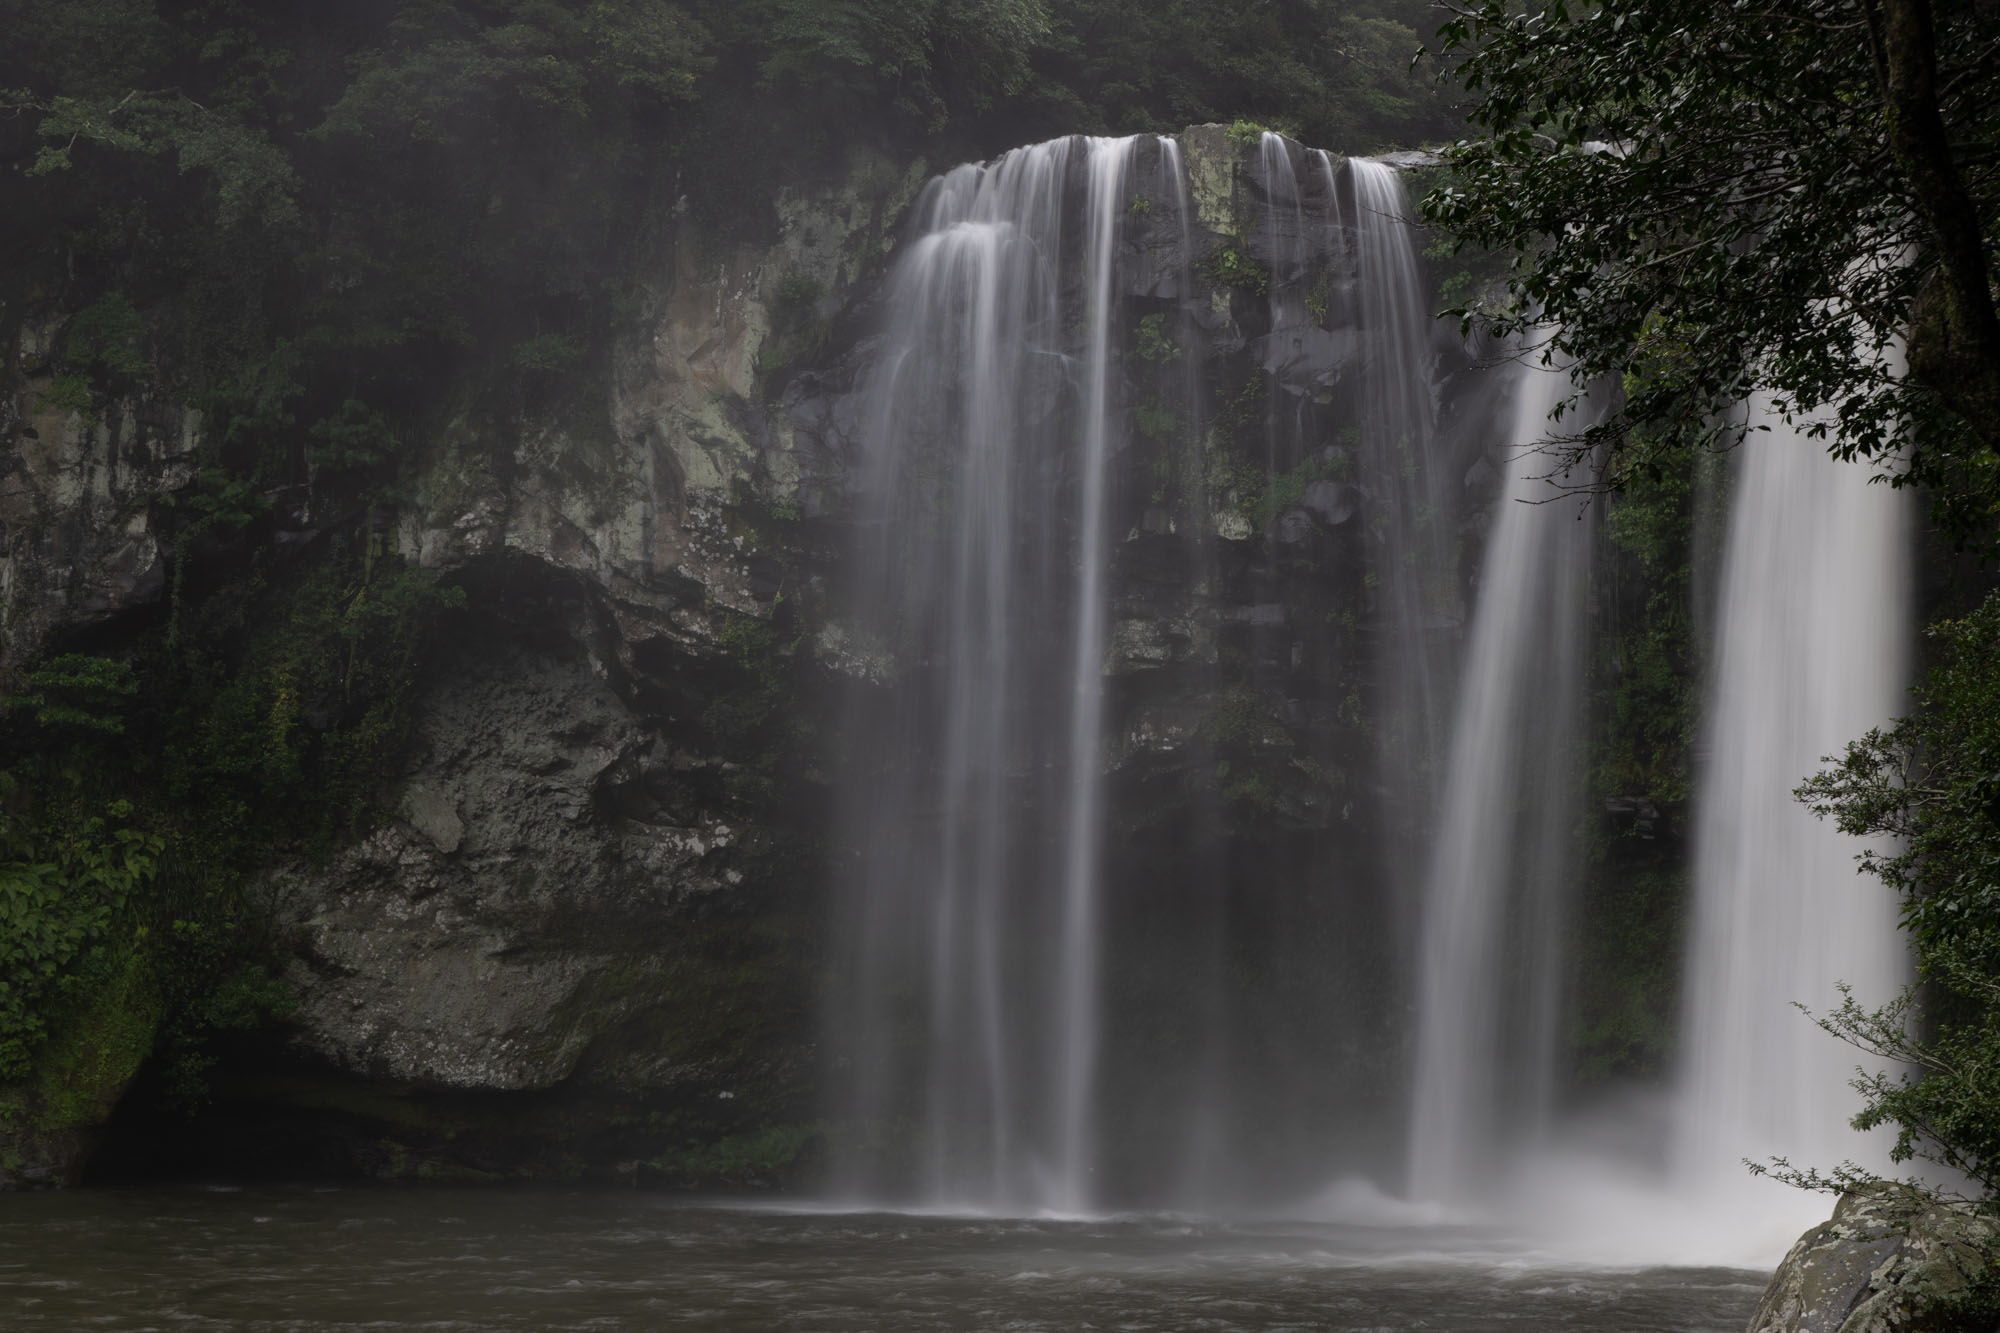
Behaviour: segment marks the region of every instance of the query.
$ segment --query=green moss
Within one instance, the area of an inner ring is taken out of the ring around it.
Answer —
[[[825,1136],[825,1126],[816,1122],[807,1124],[774,1125],[750,1133],[732,1135],[715,1142],[693,1143],[650,1159],[646,1165],[671,1182],[686,1186],[767,1184],[782,1180],[790,1175],[811,1146]]]
[[[159,1057],[166,1100],[187,1108],[203,1100],[213,1034],[267,1023],[292,1005],[276,971],[267,925],[243,892],[247,876],[280,855],[320,854],[367,825],[390,793],[424,652],[437,616],[461,596],[388,556],[336,542],[277,586],[259,569],[207,592],[176,622],[115,663],[62,655],[25,674],[38,701],[5,717],[11,761],[1,776],[0,878],[12,916],[1,953],[5,1000],[20,1012],[0,1014],[0,1073],[22,1081],[16,1127],[85,1131],[103,1119],[145,1059]]]
[[[48,1040],[36,1059],[33,1080],[35,1129],[49,1133],[88,1128],[102,1122],[152,1049],[163,1013],[141,942],[134,939],[79,977],[70,1004],[51,1021]]]

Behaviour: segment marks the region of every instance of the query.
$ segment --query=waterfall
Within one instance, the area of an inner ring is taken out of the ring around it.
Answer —
[[[1559,1031],[1562,930],[1575,873],[1576,762],[1592,534],[1576,499],[1565,499],[1550,481],[1551,457],[1535,448],[1550,432],[1550,414],[1572,386],[1566,373],[1526,367],[1519,372],[1509,460],[1482,564],[1438,821],[1426,880],[1417,980],[1416,1046],[1408,1155],[1410,1196],[1427,1201],[1463,1200],[1494,1180],[1510,1151],[1538,1141],[1549,1123]]]
[[[1823,1169],[1857,1157],[1886,1170],[1883,1150],[1846,1127],[1857,1101],[1846,1089],[1857,1054],[1814,1025],[1794,1004],[1825,1012],[1839,1003],[1835,983],[1844,981],[1870,1007],[1891,999],[1910,971],[1893,893],[1856,870],[1857,843],[1795,802],[1792,788],[1870,727],[1883,726],[1901,705],[1911,616],[1909,541],[1901,498],[1856,464],[1838,462],[1759,399],[1748,407],[1751,427],[1740,453],[1722,571],[1696,835],[1694,904],[1681,1029],[1681,1089],[1673,1148],[1676,1178],[1695,1191],[1744,1172],[1740,1162],[1778,1156]]]
[[[1437,517],[1436,345],[1409,206],[1393,171],[1335,160],[1271,134],[1231,184],[1259,209],[1240,233],[1198,224],[1180,144],[1070,137],[955,169],[927,185],[884,287],[879,337],[866,346],[854,398],[855,526],[841,649],[874,683],[852,693],[838,819],[851,853],[844,859],[828,1028],[835,1190],[855,1200],[981,1211],[1075,1213],[1133,1199],[1190,1207],[1269,1204],[1303,1176],[1376,1160],[1399,1136],[1396,1015],[1406,943],[1381,810],[1416,802],[1405,779],[1427,756],[1434,645],[1450,637],[1455,607]],[[1231,792],[1277,781],[1255,729],[1283,724],[1290,765],[1310,777],[1321,754],[1345,785],[1323,845],[1341,849],[1332,882],[1308,891],[1305,840],[1229,832]],[[1182,748],[1163,771],[1203,833],[1174,829],[1184,860],[1162,863],[1159,850],[1108,838],[1118,817],[1105,778],[1133,725],[1130,710],[1158,705]],[[1186,646],[1107,674],[1132,633],[1160,625]],[[1266,266],[1268,286],[1243,277],[1246,252]]]
[[[1084,393],[1082,406],[1075,626],[1072,639],[1067,760],[1068,767],[1058,1019],[1060,1052],[1055,1089],[1057,1129],[1053,1178],[1044,1196],[1051,1206],[1074,1212],[1089,1206],[1092,1139],[1091,1106],[1098,1037],[1098,880],[1101,833],[1103,663],[1106,607],[1106,471],[1112,436],[1113,276],[1119,225],[1126,203],[1122,188],[1134,139],[1091,142],[1086,200]]]
[[[1102,668],[1106,634],[1106,464],[1119,439],[1113,274],[1134,139],[1070,138],[1016,150],[988,166],[962,166],[931,183],[918,206],[917,235],[891,276],[888,327],[867,394],[861,503],[872,542],[860,557],[855,602],[862,633],[909,667],[886,709],[856,719],[849,746],[864,766],[849,797],[861,840],[847,889],[852,936],[842,1017],[855,1051],[841,1080],[843,1111],[889,1138],[845,1163],[848,1190],[873,1197],[978,1209],[1077,1211],[1091,1206],[1096,1130],[1091,1117],[1099,1038]],[[1083,193],[1081,237],[1064,234],[1075,191]],[[1070,290],[1083,294],[1080,322],[1063,304]]]
[[[1403,902],[1420,900],[1424,873],[1418,838],[1437,799],[1436,773],[1443,758],[1439,657],[1453,645],[1461,621],[1446,534],[1453,507],[1442,490],[1446,473],[1437,423],[1437,322],[1417,238],[1421,235],[1399,175],[1383,163],[1351,158],[1359,323],[1372,353],[1373,368],[1363,384],[1363,441],[1372,475],[1388,479],[1397,521],[1382,525],[1382,593],[1388,606],[1386,642],[1378,653],[1376,674],[1379,697],[1378,761],[1393,830],[1391,873]],[[1332,172],[1332,159],[1320,154],[1324,171]]]
[[[834,1183],[852,1199],[989,1212],[1077,1213],[1138,1198],[1197,1208],[1274,1202],[1302,1175],[1368,1170],[1400,1151],[1412,1199],[1462,1204],[1488,1196],[1559,1139],[1571,904],[1577,885],[1593,522],[1538,450],[1569,376],[1525,366],[1504,377],[1509,411],[1440,410],[1444,365],[1407,201],[1393,170],[1266,136],[1231,184],[1256,202],[1241,233],[1201,225],[1172,140],[1067,137],[952,170],[926,186],[880,299],[881,330],[856,364],[854,529],[842,642],[874,680],[854,693],[838,800],[848,837],[828,1031],[836,1116],[853,1133],[833,1161]],[[1830,1003],[1836,978],[1885,999],[1901,976],[1891,900],[1852,872],[1851,847],[1791,803],[1790,790],[1825,755],[1894,711],[1907,572],[1895,505],[1754,405],[1723,581],[1673,1144],[1676,1198],[1748,1155],[1833,1163],[1846,1155],[1845,1051],[1787,1006]],[[1110,832],[1126,799],[1106,785],[1136,727],[1178,727],[1187,751],[1133,781],[1166,781],[1201,832],[1172,831],[1184,863]],[[1437,718],[1460,621],[1458,459],[1490,453],[1484,434],[1505,439],[1447,730]],[[1319,775],[1323,755],[1340,767],[1345,799],[1279,846],[1231,811],[1232,791]]]

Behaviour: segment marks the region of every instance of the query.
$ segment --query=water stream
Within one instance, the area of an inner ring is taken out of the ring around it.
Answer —
[[[1681,1028],[1681,1089],[1675,1116],[1674,1171],[1680,1188],[1700,1192],[1728,1186],[1740,1173],[1739,1161],[1780,1157],[1826,1170],[1850,1159],[1887,1172],[1886,1141],[1861,1139],[1846,1126],[1857,1100],[1843,1093],[1859,1057],[1822,1031],[1795,1004],[1825,1013],[1838,1006],[1843,981],[1869,1009],[1893,999],[1911,970],[1893,894],[1856,868],[1857,843],[1792,800],[1791,789],[1870,727],[1881,726],[1903,707],[1911,624],[1910,540],[1903,498],[1859,465],[1839,463],[1758,399],[1749,408],[1751,430],[1740,453],[1723,565],[1696,840],[1695,897]]]
[[[855,612],[875,640],[920,665],[891,701],[892,713],[857,720],[848,746],[866,772],[848,819],[865,837],[848,885],[849,969],[839,995],[840,1027],[860,1035],[836,1098],[856,1123],[912,1126],[914,1144],[885,1146],[843,1184],[870,1197],[1074,1213],[1090,1206],[1097,1043],[1102,674],[1105,633],[1105,460],[1113,445],[1118,325],[1110,288],[1135,139],[1069,138],[1017,150],[988,166],[963,166],[931,183],[919,205],[917,235],[892,277],[890,323],[870,394],[863,493],[871,535]],[[1081,234],[1067,234],[1075,195],[1081,194]],[[1069,286],[1085,293],[1081,312],[1063,308]]]
[[[1427,883],[1418,982],[1416,1061],[1410,1125],[1408,1184],[1413,1198],[1442,1201],[1477,1199],[1507,1167],[1511,1155],[1538,1145],[1548,1131],[1557,1077],[1564,931],[1577,870],[1574,836],[1580,777],[1577,747],[1582,708],[1592,530],[1585,502],[1564,492],[1552,455],[1540,447],[1554,428],[1549,415],[1572,389],[1567,373],[1528,365],[1519,367],[1511,448],[1483,562]]]

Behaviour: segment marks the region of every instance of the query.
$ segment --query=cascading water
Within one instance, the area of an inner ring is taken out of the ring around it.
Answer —
[[[1743,1180],[1742,1162],[1779,1156],[1824,1169],[1861,1156],[1877,1169],[1888,1166],[1882,1148],[1847,1128],[1856,1100],[1846,1092],[1856,1053],[1816,1027],[1794,1004],[1825,1012],[1838,1005],[1837,981],[1870,1007],[1891,999],[1910,971],[1892,894],[1855,867],[1856,843],[1794,801],[1792,788],[1869,727],[1884,725],[1901,704],[1911,615],[1909,539],[1901,497],[1856,465],[1837,462],[1758,399],[1739,461],[1723,566],[1696,840],[1696,888],[1681,1030],[1681,1093],[1676,1111],[1673,1168],[1678,1187],[1697,1194]],[[1778,1239],[1819,1208],[1811,1197],[1766,1186],[1765,1205]]]
[[[1539,442],[1568,377],[1536,368],[1515,375],[1510,458],[1486,539],[1448,757],[1439,764],[1443,649],[1457,633],[1457,473],[1488,449],[1462,386],[1451,428],[1440,424],[1441,357],[1402,187],[1382,164],[1335,160],[1267,135],[1247,173],[1257,207],[1247,238],[1196,205],[1172,140],[1072,138],[1026,148],[933,181],[884,292],[884,333],[868,350],[855,432],[863,448],[847,649],[878,673],[852,714],[842,825],[855,833],[830,1034],[845,1143],[834,1176],[850,1198],[982,1211],[1069,1213],[1140,1200],[1197,1208],[1276,1202],[1306,1173],[1375,1175],[1400,1148],[1412,1198],[1470,1203],[1528,1162],[1556,1122],[1575,848],[1592,524],[1549,483]],[[1838,940],[1785,944],[1773,931],[1789,920],[1893,950],[1889,905],[1850,874],[1839,839],[1791,807],[1788,791],[1819,757],[1892,710],[1895,654],[1851,645],[1896,641],[1900,550],[1889,508],[1850,471],[1809,457],[1795,479],[1764,476],[1769,454],[1813,452],[1780,430],[1747,448],[1728,573],[1687,1022],[1687,1087],[1675,1153],[1682,1200],[1718,1156],[1840,1157],[1839,1047],[1782,1006],[1845,978],[1879,999],[1896,975],[1857,958],[1812,971]],[[1289,778],[1231,771],[1279,745],[1296,755],[1286,774],[1344,763],[1347,796],[1317,817],[1329,860],[1230,834],[1230,803]],[[1105,769],[1160,727],[1181,727],[1165,770],[1193,823],[1167,845],[1195,852],[1174,866],[1126,832]],[[1753,906],[1746,888],[1819,856],[1835,866],[1788,879],[1853,887],[1857,907]],[[1813,1107],[1828,1136],[1790,1134],[1806,1113],[1785,1102],[1783,1139],[1759,1136],[1774,1076]],[[1180,672],[1149,715],[1131,653]],[[1422,922],[1410,948],[1403,902],[1420,896]],[[1395,1012],[1414,989],[1416,1031],[1401,1033]],[[1417,853],[1423,809],[1436,810],[1430,847]],[[1243,279],[1244,247],[1265,275]],[[1354,591],[1326,590],[1337,567]]]
[[[1425,874],[1418,836],[1437,800],[1436,774],[1444,757],[1439,658],[1455,643],[1461,621],[1447,532],[1453,507],[1442,491],[1447,468],[1437,423],[1438,361],[1434,340],[1439,328],[1416,238],[1421,234],[1398,173],[1383,163],[1351,158],[1359,325],[1374,364],[1363,384],[1363,436],[1372,475],[1390,480],[1397,521],[1382,525],[1382,590],[1391,612],[1380,620],[1393,640],[1377,653],[1380,767],[1392,825],[1391,870],[1401,901],[1419,900]],[[1321,153],[1322,170],[1332,177],[1333,161]]]
[[[868,351],[855,432],[864,449],[845,651],[878,664],[877,687],[856,692],[841,799],[853,840],[828,1036],[837,1117],[848,1131],[833,1165],[835,1187],[851,1198],[983,1211],[1071,1211],[1140,1199],[1191,1207],[1268,1202],[1312,1173],[1375,1158],[1396,1137],[1394,1073],[1398,903],[1371,800],[1399,782],[1430,669],[1423,581],[1438,571],[1409,525],[1429,521],[1436,360],[1406,199],[1386,167],[1334,161],[1271,135],[1254,178],[1266,225],[1199,235],[1179,145],[1165,139],[1057,140],[949,173],[929,186],[884,293],[884,334]],[[1146,629],[1170,566],[1181,698],[1199,701],[1176,752],[1212,756],[1176,771],[1216,785],[1182,798],[1207,833],[1172,832],[1193,854],[1162,881],[1152,847],[1110,842],[1106,758],[1128,733],[1133,694],[1106,694],[1119,644]],[[1321,807],[1352,854],[1328,893],[1291,892],[1298,852],[1225,832],[1236,791],[1269,792],[1206,747],[1258,735],[1264,709],[1346,767],[1347,806]],[[1250,247],[1270,269],[1252,314],[1238,267],[1214,270],[1220,247]],[[1317,562],[1343,551],[1351,599],[1301,612],[1299,597],[1322,598]],[[1264,411],[1245,412],[1244,370],[1262,379]],[[1344,702],[1306,704],[1336,670]],[[1210,394],[1226,394],[1224,422],[1208,424]],[[1261,450],[1261,481],[1238,471]]]
[[[932,183],[919,207],[919,234],[893,276],[890,326],[869,396],[864,497],[875,542],[864,558],[857,616],[891,651],[919,664],[887,716],[860,722],[880,763],[855,798],[865,838],[851,888],[855,926],[845,1015],[857,1038],[844,1100],[855,1121],[906,1135],[847,1184],[856,1192],[983,1209],[1076,1211],[1090,1206],[1098,1009],[1102,660],[1105,639],[1106,473],[1117,413],[1111,278],[1134,139],[1065,139],[1014,151],[990,166],[963,166]],[[1066,236],[1075,191],[1083,193],[1082,237]],[[1082,311],[1064,309],[1069,290],[1082,292]]]
[[[1416,1048],[1407,1185],[1416,1200],[1457,1201],[1478,1193],[1506,1164],[1506,1153],[1539,1140],[1548,1123],[1558,1036],[1563,921],[1576,870],[1572,841],[1577,783],[1576,764],[1592,531],[1549,478],[1551,456],[1536,449],[1551,430],[1550,414],[1572,387],[1564,372],[1525,367],[1518,378],[1511,455],[1485,553],[1427,881],[1418,965]]]

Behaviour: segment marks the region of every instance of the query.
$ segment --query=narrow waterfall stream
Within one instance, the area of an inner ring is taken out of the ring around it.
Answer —
[[[1529,366],[1518,368],[1511,452],[1484,557],[1427,883],[1418,971],[1416,1052],[1407,1182],[1415,1200],[1460,1201],[1477,1196],[1509,1166],[1509,1155],[1539,1143],[1548,1128],[1556,1074],[1565,918],[1577,867],[1573,840],[1580,775],[1577,769],[1592,533],[1582,499],[1564,495],[1551,455],[1538,448],[1553,428],[1549,415],[1571,389],[1568,374]]]
[[[1851,1159],[1887,1171],[1886,1140],[1861,1138],[1846,1126],[1855,1102],[1842,1093],[1859,1057],[1816,1027],[1796,1004],[1824,1013],[1837,1007],[1842,981],[1871,1009],[1892,998],[1911,970],[1893,895],[1855,866],[1857,843],[1792,800],[1791,789],[1852,740],[1903,709],[1912,623],[1910,538],[1903,495],[1870,483],[1865,467],[1828,460],[1822,444],[1788,425],[1763,401],[1754,401],[1738,467],[1723,564],[1696,842],[1696,884],[1681,1030],[1681,1091],[1674,1118],[1673,1169],[1678,1187],[1696,1194],[1741,1190],[1742,1161],[1781,1157],[1826,1169]],[[1781,1239],[1818,1211],[1817,1201],[1767,1185],[1759,1191],[1770,1234]]]

